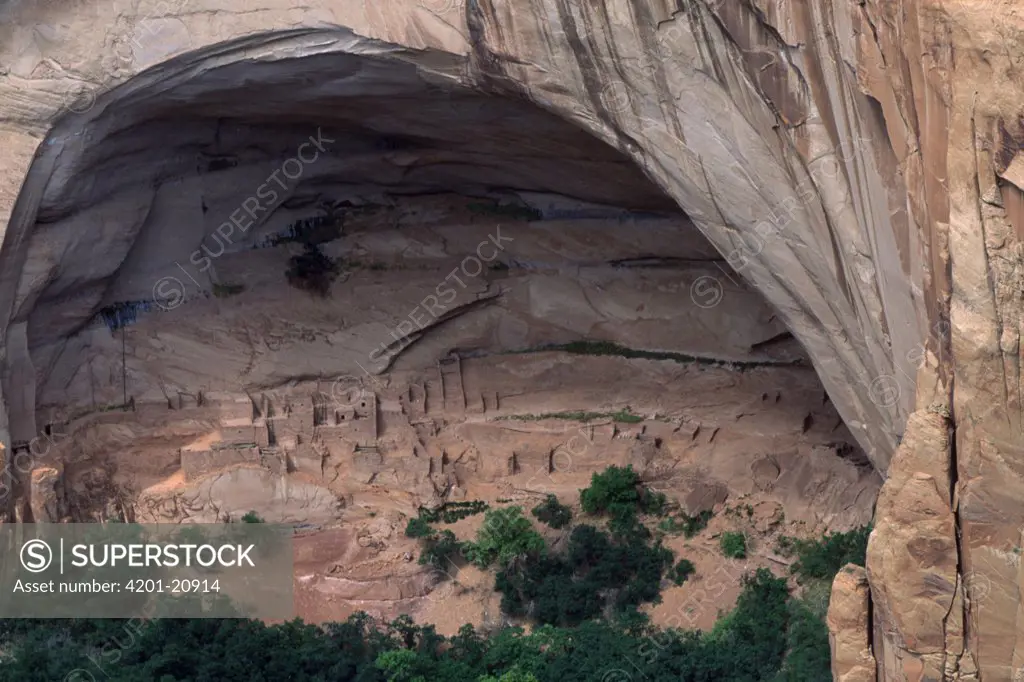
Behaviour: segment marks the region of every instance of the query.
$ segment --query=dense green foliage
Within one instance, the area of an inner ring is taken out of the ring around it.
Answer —
[[[486,636],[468,625],[449,639],[404,617],[383,625],[360,613],[342,623],[313,626],[297,621],[269,626],[258,621],[211,619],[134,621],[116,620],[0,620],[0,682],[41,682],[97,679],[120,682],[557,682],[630,679],[660,682],[826,682],[831,679],[828,640],[824,619],[831,577],[848,560],[862,563],[867,529],[827,535],[819,541],[788,541],[800,558],[795,569],[804,582],[800,599],[790,597],[785,580],[762,568],[744,577],[742,592],[734,608],[709,632],[654,628],[635,607],[658,600],[665,577],[679,584],[695,573],[692,562],[675,559],[638,519],[650,506],[631,468],[596,475],[590,500],[609,517],[608,530],[585,524],[574,527],[561,550],[551,551],[518,506],[488,511],[476,542],[459,542],[451,531],[435,531],[423,517],[410,520],[406,533],[424,540],[420,562],[444,569],[461,553],[482,564],[497,564],[496,589],[502,593],[502,607],[509,615],[533,618],[537,625],[529,635],[520,628],[505,628]],[[557,512],[561,504],[550,498],[536,508]],[[721,538],[724,553],[728,536],[737,536],[745,554],[743,533],[727,533]]]
[[[832,579],[847,563],[865,566],[867,542],[871,529],[870,524],[845,533],[827,533],[820,539],[780,538],[777,549],[785,555],[797,555],[798,559],[791,569],[798,577],[803,587],[803,596],[799,599],[791,599],[789,603],[788,657],[775,682],[830,681],[831,674],[827,625],[825,621]]]
[[[209,619],[136,621],[114,620],[0,620],[0,682],[41,682],[100,679],[112,682],[344,682],[587,682],[625,678],[620,671],[629,670],[632,679],[671,682],[826,682],[830,679],[827,633],[819,613],[789,596],[785,581],[762,569],[745,577],[737,606],[708,633],[652,627],[635,611],[613,620],[588,620],[573,628],[543,625],[528,634],[519,628],[505,628],[487,637],[466,624],[453,638],[442,637],[430,626],[418,626],[406,617],[381,625],[361,613],[346,621],[318,627],[297,621],[269,626],[258,621]],[[611,540],[600,531],[583,526],[568,553],[572,562],[598,562]],[[585,602],[587,596],[577,592],[575,598]]]
[[[450,530],[444,530],[437,534],[433,534],[426,538],[424,548],[419,558],[419,564],[424,565],[430,565],[444,571],[462,553],[465,543],[460,543]]]
[[[797,554],[798,560],[793,566],[793,571],[802,579],[831,580],[840,569],[848,563],[864,566],[865,562],[868,537],[871,530],[871,526],[864,526],[845,533],[827,533],[819,540],[788,539],[787,545]]]
[[[640,423],[644,421],[644,417],[632,413],[631,408],[627,407],[615,412],[573,411],[566,411],[550,413],[508,415],[495,418],[499,420],[538,421],[549,419],[557,419],[571,421],[588,422],[600,419],[610,419],[616,422],[625,423]]]
[[[241,517],[241,521],[245,523],[264,523],[264,519],[258,515],[255,511],[249,511]]]
[[[541,626],[529,634],[518,628],[506,628],[486,637],[467,624],[455,637],[443,638],[430,626],[418,626],[406,617],[381,626],[362,613],[344,622],[317,627],[297,621],[269,626],[257,621],[213,619],[138,621],[99,620],[37,621],[22,620],[0,621],[0,645],[6,653],[0,664],[0,682],[50,682],[54,680],[103,679],[112,682],[466,682],[586,682],[624,678],[615,671],[630,670],[634,678],[662,682],[771,682],[783,663],[790,621],[785,583],[763,570],[747,579],[737,608],[710,634],[652,628],[641,617],[630,621],[587,621],[575,629]]]
[[[722,534],[720,538],[720,547],[723,555],[729,558],[741,559],[746,558],[746,538],[742,532],[727,531]]]
[[[670,573],[670,577],[676,585],[682,585],[696,570],[692,562],[686,559],[681,559],[672,569]]]
[[[832,678],[828,629],[825,620],[824,614],[815,612],[805,600],[790,599],[788,603],[789,623],[787,634],[787,644],[788,652],[783,669],[777,678],[777,682],[830,682]]]
[[[500,571],[496,580],[496,589],[502,593],[502,611],[514,616],[528,616],[541,623],[571,626],[599,616],[607,610],[618,613],[625,613],[646,602],[654,602],[660,599],[661,579],[673,562],[673,553],[659,543],[649,544],[649,537],[638,531],[623,535],[612,535],[591,525],[579,525],[570,534],[567,551],[561,556],[539,555]]]
[[[546,544],[543,538],[533,527],[529,519],[523,516],[521,507],[514,506],[486,511],[484,522],[478,531],[476,543],[464,543],[463,551],[467,559],[484,569],[496,561],[500,567],[505,567],[514,561],[523,560],[544,554],[546,550]]]
[[[832,581],[836,573],[847,563],[865,566],[867,542],[871,527],[866,526],[844,533],[828,533],[820,539],[801,539],[783,536],[779,538],[777,550],[787,556],[796,554],[798,558],[791,569],[798,577],[803,587],[803,596],[799,599],[790,599],[789,606],[788,655],[784,666],[774,682],[800,682],[821,680],[827,682],[831,679],[828,632],[825,620]]]
[[[425,539],[419,562],[444,569],[460,555],[483,569],[497,563],[495,589],[502,594],[502,610],[508,615],[530,618],[540,623],[574,626],[608,612],[627,614],[643,603],[660,600],[661,582],[673,566],[674,555],[658,541],[652,545],[652,533],[639,521],[638,511],[660,511],[666,502],[664,496],[644,489],[632,468],[609,467],[605,472],[593,475],[591,486],[580,494],[591,514],[609,513],[608,532],[587,524],[576,527],[569,537],[566,551],[556,556],[550,553],[543,538],[517,506],[488,510],[474,542],[459,542],[449,530],[438,534],[425,520],[440,518],[421,513],[419,518],[408,521],[406,535]],[[532,511],[537,518],[559,528],[568,524],[572,513],[551,494]],[[681,583],[694,571],[691,563],[681,561],[677,572],[668,577]]]
[[[487,565],[495,552],[483,541],[483,531],[492,520],[498,522],[504,545],[518,549],[506,551],[496,578],[496,590],[502,593],[502,610],[508,615],[530,618],[542,624],[574,626],[607,613],[623,615],[633,612],[641,604],[660,600],[661,581],[672,566],[674,555],[658,541],[652,543],[652,535],[639,519],[640,513],[660,513],[666,504],[664,495],[646,490],[633,468],[610,466],[604,472],[593,474],[590,487],[581,491],[581,505],[588,514],[610,516],[607,532],[590,525],[578,525],[570,534],[566,551],[556,555],[543,550],[543,541],[518,514],[518,508],[505,509],[513,518],[488,517],[475,546],[467,549],[467,555],[480,565]],[[553,495],[532,511],[540,520],[553,519],[559,528],[568,523],[571,517],[568,507],[561,506]]]
[[[567,506],[560,504],[555,495],[548,494],[544,502],[534,507],[531,511],[532,515],[540,521],[555,529],[559,529],[564,527],[570,523],[572,516],[571,509]]]
[[[473,515],[486,511],[489,507],[487,502],[477,500],[466,502],[446,502],[436,509],[428,509],[421,506],[418,511],[418,518],[426,523],[436,523],[441,522],[450,524]]]
[[[589,514],[608,514],[614,519],[627,519],[637,512],[653,514],[661,514],[666,503],[664,494],[654,492],[642,486],[639,475],[630,466],[624,467],[610,466],[605,471],[593,474],[588,488],[581,491],[580,497],[582,509]]]
[[[479,682],[539,682],[532,673],[524,672],[517,668],[515,668],[503,674],[500,678],[489,675],[480,678]]]
[[[412,538],[425,538],[431,536],[434,532],[433,528],[428,524],[430,523],[419,517],[409,519],[405,531],[405,536]]]
[[[497,533],[496,527],[503,526],[514,516],[518,516],[540,541],[543,550],[543,539],[533,531],[528,520],[521,518],[521,509],[516,507],[514,512],[503,510],[488,513],[482,530],[485,540],[484,549],[480,549],[472,543],[458,541],[457,537],[449,530],[438,532],[429,524],[438,522],[453,523],[487,509],[489,505],[481,500],[471,502],[449,502],[436,509],[420,508],[418,517],[409,519],[405,531],[407,537],[424,539],[424,546],[419,559],[420,565],[429,565],[444,571],[459,558],[463,556],[477,562],[484,568],[494,558],[488,554],[494,542],[513,542],[514,538],[494,538]],[[509,531],[514,533],[516,529],[511,527]]]

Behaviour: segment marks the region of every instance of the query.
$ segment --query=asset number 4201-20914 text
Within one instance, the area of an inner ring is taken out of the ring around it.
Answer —
[[[208,593],[220,591],[219,580],[191,579],[172,579],[167,581],[150,579],[134,579],[127,582],[124,589],[129,592],[152,593]]]

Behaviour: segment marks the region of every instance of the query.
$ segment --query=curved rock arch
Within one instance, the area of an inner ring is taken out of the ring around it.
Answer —
[[[60,114],[59,106],[71,107],[42,144],[27,177],[4,242],[3,263],[17,263],[48,169],[58,156],[64,169],[74,157],[75,141],[61,131],[84,130],[110,107],[121,106],[219,64],[238,59],[273,59],[275,55],[337,52],[411,54],[406,47],[422,48],[415,59],[445,63],[449,75],[474,88],[519,95],[569,120],[627,154],[680,205],[732,265],[764,294],[808,351],[829,394],[878,469],[884,472],[913,403],[913,349],[922,343],[924,324],[908,270],[921,267],[929,255],[908,229],[906,215],[892,209],[905,201],[898,191],[887,194],[893,161],[869,141],[886,133],[867,98],[854,91],[852,76],[831,57],[819,61],[830,89],[816,93],[786,55],[782,40],[759,25],[748,31],[746,46],[728,32],[730,22],[750,21],[750,16],[718,16],[700,3],[672,18],[642,4],[612,12],[545,5],[549,23],[499,4],[473,3],[462,13],[454,4],[442,18],[409,3],[333,11],[333,22],[355,30],[319,28],[317,12],[309,9],[301,20],[310,26],[269,34],[252,32],[275,22],[280,14],[268,9],[259,26],[203,26],[200,13],[158,14],[160,6],[116,15],[135,31],[130,46],[134,62],[117,69],[99,88],[60,99],[51,90],[50,117]],[[826,120],[827,106],[844,97],[853,101],[842,117]],[[4,308],[11,306],[14,268],[3,267]],[[95,17],[71,14],[84,35]],[[120,45],[126,34],[114,29],[102,39]],[[21,281],[18,302],[31,298],[30,282]],[[393,43],[391,47],[360,37],[359,32]],[[40,133],[39,124],[25,127],[22,137]],[[20,139],[21,163],[31,141]],[[458,77],[460,54],[469,58]],[[96,44],[84,54],[105,54]],[[129,56],[122,45],[112,56]],[[529,48],[529,60],[515,57]]]
[[[34,295],[31,276],[26,281],[19,263],[48,178],[71,150],[43,138],[70,106],[74,111],[56,124],[77,127],[117,92],[179,59],[223,58],[222,46],[241,48],[248,58],[261,34],[287,26],[294,38],[350,29],[347,49],[369,49],[368,38],[417,51],[419,58],[469,66],[459,78],[473,88],[520,96],[576,124],[631,156],[686,211],[714,245],[775,305],[793,333],[802,341],[841,413],[880,471],[900,479],[882,496],[873,550],[877,656],[891,678],[954,667],[970,676],[974,664],[993,679],[1012,679],[1020,580],[1006,545],[1017,539],[1024,513],[1012,504],[1019,483],[1019,224],[1024,216],[1019,165],[1023,136],[1014,103],[1022,96],[1016,65],[1024,24],[1010,1],[923,0],[896,7],[877,2],[684,2],[671,9],[656,0],[577,6],[558,0],[440,2],[427,8],[410,0],[354,3],[345,7],[313,2],[300,9],[272,0],[260,9],[231,14],[208,0],[51,6],[15,2],[0,8],[0,119],[6,162],[0,179],[0,224],[7,226],[0,256],[1,352],[5,354],[5,393],[31,383],[15,374],[27,354],[25,323],[8,325],[19,301]],[[908,485],[929,488],[953,562],[937,571],[925,556],[886,563],[882,549],[895,547],[918,534],[920,519],[897,515],[895,499]],[[1007,608],[982,615],[977,602],[995,589]],[[937,606],[941,622],[918,615],[918,601]],[[789,215],[792,229],[764,218]],[[929,596],[939,574],[944,585],[939,597]]]

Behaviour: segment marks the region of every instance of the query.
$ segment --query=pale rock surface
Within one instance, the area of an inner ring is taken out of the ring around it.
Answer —
[[[1021,236],[1024,232],[1024,129],[1021,122],[1024,10],[1013,0],[687,2],[684,9],[656,1],[570,4],[553,0],[486,0],[428,8],[412,0],[292,3],[270,0],[253,9],[204,0],[181,4],[79,1],[75,3],[7,2],[0,9],[0,223],[5,229],[0,262],[0,340],[5,365],[0,430],[8,445],[36,435],[36,392],[63,356],[82,354],[81,326],[103,305],[145,296],[246,200],[320,126],[344,143],[326,164],[312,164],[289,195],[313,195],[317,179],[349,185],[350,195],[401,184],[416,192],[501,186],[647,209],[666,206],[635,171],[565,121],[622,151],[681,207],[704,236],[769,303],[805,349],[843,419],[887,483],[868,567],[879,679],[1019,679],[1024,662],[1021,562],[1024,476],[1020,395]],[[930,350],[945,397],[924,402],[915,380]],[[369,131],[430,141],[404,150],[360,147],[357,139]],[[515,321],[501,332],[508,339],[528,333]],[[188,287],[210,288],[210,274],[203,272]],[[264,222],[290,222],[287,210]]]
[[[236,521],[249,512],[254,512],[268,523],[323,523],[335,520],[343,502],[321,487],[311,483],[278,475],[260,468],[238,467],[210,475],[194,485],[183,486],[169,493],[143,490],[136,503],[135,518],[138,523],[214,523],[228,519]]]

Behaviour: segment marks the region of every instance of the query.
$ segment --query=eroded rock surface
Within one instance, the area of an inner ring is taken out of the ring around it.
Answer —
[[[876,529],[870,538],[867,568],[871,580],[877,621],[889,625],[874,632],[875,654],[885,670],[898,679],[939,679],[960,674],[963,649],[963,604],[958,566],[955,517],[951,505],[951,473],[933,453],[949,450],[949,425],[941,404],[912,414],[902,443],[890,467],[889,476],[876,505]]]
[[[830,634],[833,679],[837,682],[872,682],[876,680],[876,662],[871,650],[868,635],[870,624],[870,596],[867,577],[863,568],[850,564],[841,569],[834,579],[827,617]]]
[[[1021,529],[1024,523],[1020,409],[1020,246],[1024,209],[1021,47],[1024,43],[1024,14],[1013,0],[919,0],[903,3],[844,0],[572,4],[550,0],[492,0],[427,8],[413,0],[293,5],[271,0],[255,10],[196,0],[183,6],[115,1],[65,4],[6,3],[0,11],[0,134],[6,154],[0,177],[0,223],[6,226],[0,264],[4,440],[16,447],[43,430],[35,412],[86,357],[77,385],[117,383],[112,352],[90,353],[80,331],[100,308],[148,296],[162,279],[175,276],[192,295],[219,280],[176,272],[311,135],[343,141],[326,165],[308,164],[280,199],[283,211],[251,216],[261,236],[280,228],[325,184],[345,185],[348,198],[400,185],[414,192],[502,187],[650,211],[679,207],[736,272],[763,296],[803,347],[847,426],[886,483],[869,569],[879,679],[1018,679],[1021,668]],[[193,370],[170,363],[139,379],[151,394],[168,375],[176,392]],[[946,397],[922,402],[916,371],[929,359]],[[179,353],[214,366],[221,350],[204,357],[205,341]],[[752,486],[771,481],[775,463],[762,462],[753,473]],[[253,370],[260,378],[302,374],[302,370]],[[609,314],[604,311],[567,321],[567,330]],[[502,338],[530,337],[513,322]],[[671,202],[644,182],[637,167],[666,192]],[[93,476],[98,501],[107,478]]]
[[[720,609],[738,595],[743,573],[759,565],[785,572],[773,548],[780,535],[803,537],[867,524],[881,480],[825,395],[813,370],[781,342],[762,345],[751,340],[778,336],[769,316],[757,321],[764,304],[739,286],[719,315],[745,311],[748,325],[715,324],[712,314],[696,329],[686,306],[659,305],[658,294],[674,295],[694,264],[589,265],[588,279],[615,292],[589,291],[590,305],[559,305],[560,294],[578,302],[579,281],[562,281],[535,259],[528,269],[514,261],[465,296],[481,304],[446,323],[416,331],[418,339],[388,359],[386,372],[284,383],[256,390],[227,362],[236,351],[254,372],[301,367],[340,314],[352,322],[390,291],[393,310],[411,310],[452,266],[443,252],[437,258],[349,271],[326,298],[280,296],[282,270],[237,256],[231,268],[248,286],[232,297],[241,312],[225,315],[225,299],[195,301],[170,311],[144,313],[122,333],[133,363],[129,386],[137,395],[128,409],[83,403],[86,395],[115,397],[117,381],[94,370],[117,357],[108,328],[93,329],[90,369],[63,380],[66,398],[81,392],[77,412],[48,425],[53,441],[31,476],[63,468],[64,514],[52,520],[99,520],[113,516],[162,523],[237,521],[249,511],[270,522],[295,524],[308,534],[296,559],[296,602],[306,619],[339,619],[361,608],[386,618],[410,612],[454,633],[466,619],[477,624],[501,622],[491,576],[464,566],[445,576],[413,562],[422,548],[402,532],[419,507],[466,499],[531,508],[552,493],[573,506],[592,475],[612,464],[631,467],[690,516],[713,510],[717,518],[696,538],[670,537],[668,543],[710,579],[667,589],[665,601],[651,612],[655,622],[711,627]],[[670,352],[633,356],[630,347],[599,344],[637,341],[635,325],[657,321]],[[717,535],[738,528],[751,538],[748,562],[723,568]],[[323,363],[363,362],[372,333],[354,333],[364,346],[323,345]],[[538,347],[537,342],[573,339],[573,324],[598,345]],[[352,232],[338,247],[388,236],[387,231]],[[239,343],[243,321],[259,331],[260,345]],[[699,349],[739,355],[729,362],[683,353]],[[33,485],[27,494],[32,507],[48,504],[45,489]],[[462,539],[472,539],[478,516],[455,526]],[[144,351],[153,339],[170,339],[164,355]],[[518,249],[527,250],[532,238],[522,227],[514,233]],[[509,291],[504,296],[477,299],[493,285]],[[265,328],[252,318],[262,300]],[[210,362],[189,355],[197,347],[209,354]],[[704,598],[709,582],[715,583],[716,599]],[[296,315],[295,307],[309,303],[310,315]],[[224,330],[218,340],[205,336],[211,328]],[[302,334],[282,323],[303,322]],[[210,390],[186,391],[201,380]],[[464,356],[451,348],[476,346]]]

